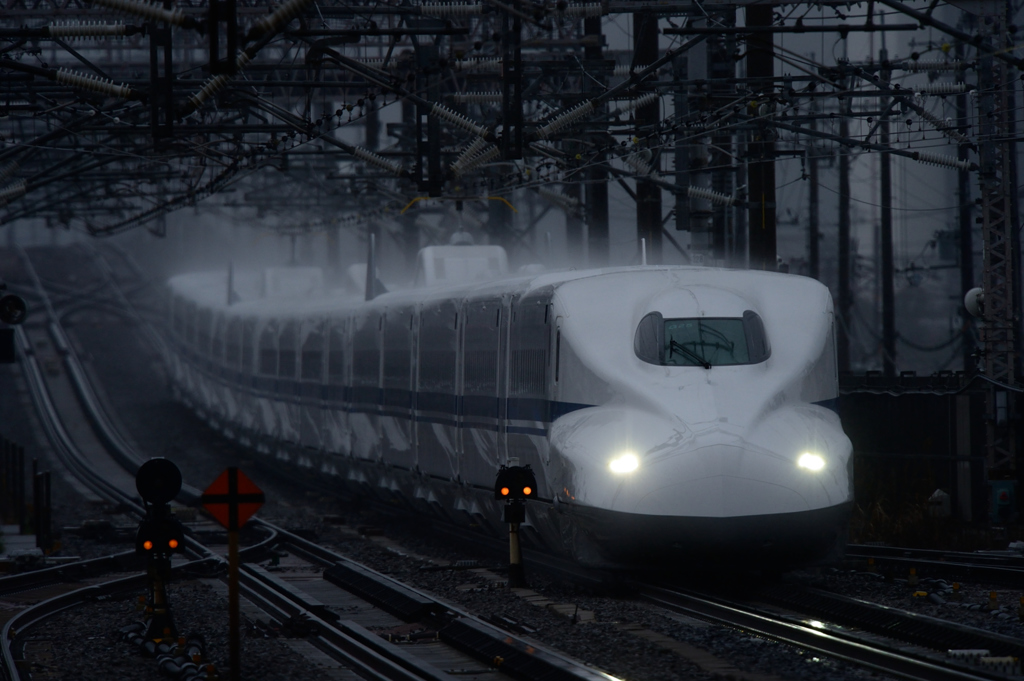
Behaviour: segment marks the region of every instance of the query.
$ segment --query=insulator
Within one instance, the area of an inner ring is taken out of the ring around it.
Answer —
[[[687,195],[691,198],[706,200],[714,204],[732,206],[735,202],[735,197],[708,189],[703,187],[693,186],[687,186]]]
[[[503,101],[503,93],[496,91],[492,92],[478,92],[456,93],[452,95],[453,102],[465,104],[468,103],[478,104],[497,103]]]
[[[105,37],[114,36],[125,36],[127,33],[125,24],[110,24],[95,22],[86,23],[78,22],[70,22],[58,24],[50,24],[47,28],[50,37],[55,38]]]
[[[954,168],[961,170],[970,170],[972,165],[970,161],[964,160],[949,156],[919,151],[915,151],[913,155],[914,160],[924,163],[939,166]]]
[[[460,152],[458,157],[451,165],[453,171],[458,167],[460,168],[474,156],[484,149],[487,143],[485,139],[481,137],[475,137],[471,143]]]
[[[570,212],[578,208],[580,202],[577,198],[552,190],[544,188],[539,188],[538,193],[543,197],[555,204]]]
[[[500,151],[498,147],[494,145],[489,145],[485,150],[468,159],[463,163],[460,164],[461,159],[452,164],[452,171],[454,175],[460,176],[474,169],[495,159],[500,155]]]
[[[69,85],[76,88],[93,91],[112,96],[127,99],[132,95],[132,90],[124,84],[117,85],[112,80],[64,68],[59,68],[54,77],[58,83]]]
[[[424,4],[419,7],[421,14],[441,18],[457,18],[475,15],[479,15],[483,13],[483,4],[465,4],[450,2],[439,3]]]
[[[402,166],[386,159],[370,150],[357,146],[353,148],[352,154],[356,157],[379,168],[397,176],[401,176],[403,172]]]
[[[586,100],[575,107],[558,116],[550,122],[537,130],[537,135],[543,139],[546,139],[555,133],[573,124],[591,113],[594,109],[594,103],[590,100]]]
[[[915,72],[928,71],[944,71],[959,70],[963,68],[962,62],[958,60],[951,61],[929,60],[918,60],[916,61],[904,62],[900,67],[901,69]]]
[[[603,16],[607,14],[607,4],[598,2],[600,3],[571,3],[561,12],[561,16],[573,18],[591,18]]]
[[[950,123],[941,120],[923,109],[917,113],[921,118],[929,123],[937,130],[943,134],[961,144],[966,144],[970,141],[968,137],[953,129]]]
[[[630,65],[618,65],[614,67],[613,75],[623,77],[629,75],[631,71],[640,71],[646,68],[649,65],[637,65],[635,68]]]
[[[384,59],[364,59],[360,62],[367,66],[381,70],[385,68]],[[398,60],[392,59],[388,61],[386,68],[389,70],[393,70],[397,69],[399,65]]]
[[[0,168],[0,182],[4,181],[13,176],[16,171],[20,168],[19,164],[15,161],[13,161]]]
[[[154,22],[163,22],[177,26],[183,26],[186,20],[185,14],[179,9],[168,10],[157,4],[143,0],[92,0],[96,4],[126,13],[142,17]]]
[[[0,205],[4,205],[20,197],[26,193],[26,184],[24,180],[19,180],[1,189],[0,190]]]
[[[435,103],[431,110],[431,114],[467,131],[482,137],[487,134],[487,130],[461,114],[439,103]]]
[[[451,64],[451,68],[456,71],[491,72],[501,72],[503,65],[501,59],[472,59],[470,60],[457,60]]]
[[[916,94],[927,95],[940,95],[959,94],[968,91],[968,85],[962,82],[957,83],[936,83],[923,86],[916,90]]]
[[[230,80],[229,76],[225,74],[219,74],[208,79],[196,94],[189,96],[189,101],[195,109],[199,109],[203,103],[214,96],[219,92],[226,87]],[[240,51],[236,58],[236,72],[239,72],[247,66],[251,61],[251,57],[244,51]]]
[[[647,161],[638,154],[634,153],[627,156],[622,157],[623,162],[633,168],[636,172],[638,176],[658,178],[658,174]]]
[[[270,15],[264,17],[257,22],[254,27],[254,31],[262,35],[268,33],[276,31],[301,12],[311,0],[288,0]]]
[[[650,104],[660,100],[660,94],[651,92],[626,103],[624,107],[617,109],[616,114],[623,114]]]

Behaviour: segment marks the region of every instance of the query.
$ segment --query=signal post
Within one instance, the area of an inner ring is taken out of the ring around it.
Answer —
[[[495,499],[507,501],[504,508],[503,519],[509,526],[509,572],[508,587],[513,588],[526,587],[525,571],[522,560],[522,554],[519,535],[519,527],[525,520],[525,499],[536,498],[536,478],[530,466],[518,466],[518,459],[510,459],[510,465],[501,467],[498,472],[495,485]]]

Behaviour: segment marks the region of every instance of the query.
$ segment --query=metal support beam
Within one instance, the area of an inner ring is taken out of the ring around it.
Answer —
[[[882,303],[883,369],[885,376],[892,377],[896,375],[895,357],[896,353],[895,342],[896,338],[895,319],[893,234],[892,211],[892,191],[891,154],[884,152],[879,155],[880,207],[880,264],[879,275],[881,279]],[[890,145],[890,117],[887,112],[880,121],[880,143],[885,146]],[[888,60],[887,51],[883,48],[880,55],[880,60],[884,65]],[[883,69],[882,78],[885,82],[889,82],[892,73]],[[879,109],[886,111],[891,107],[886,100]]]
[[[646,240],[647,260],[648,264],[660,264],[662,245],[662,198],[660,186],[638,176],[636,184],[637,236],[639,247],[640,239]],[[658,57],[658,45],[659,35],[657,14],[649,12],[633,13],[634,66],[652,64]],[[635,113],[635,123],[638,137],[642,138],[645,133],[657,126],[660,119],[660,101],[655,101],[637,109]],[[650,145],[642,142],[637,149],[637,153],[648,153],[652,156],[647,162],[656,171],[659,167],[659,144]],[[652,88],[641,86],[637,96]]]

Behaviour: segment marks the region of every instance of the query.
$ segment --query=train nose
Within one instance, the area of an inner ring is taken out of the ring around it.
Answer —
[[[751,446],[723,444],[711,444],[667,454],[645,462],[644,483],[638,491],[634,513],[678,516],[731,517],[809,511],[847,502],[849,484],[846,478],[845,462],[833,460],[814,452],[799,452],[786,455]]]

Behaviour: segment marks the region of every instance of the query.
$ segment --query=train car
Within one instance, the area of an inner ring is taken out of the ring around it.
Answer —
[[[170,280],[171,371],[178,395],[223,432],[282,461],[310,467],[421,512],[497,534],[505,530],[493,489],[498,467],[509,462],[532,466],[538,481],[538,500],[529,502],[523,534],[528,544],[598,567],[623,567],[660,561],[753,561],[767,568],[819,563],[840,555],[852,502],[852,448],[837,415],[838,385],[831,296],[825,287],[813,279],[774,273],[690,267],[646,266],[562,272],[427,286],[385,293],[370,301],[335,290],[269,293],[259,272],[233,277],[241,300],[230,304],[225,273],[185,273]]]

